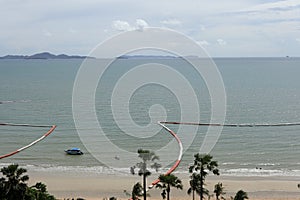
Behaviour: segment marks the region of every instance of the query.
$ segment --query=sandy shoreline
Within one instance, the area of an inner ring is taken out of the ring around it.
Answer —
[[[137,182],[141,181],[140,176],[122,175],[115,175],[93,174],[66,172],[53,172],[49,173],[45,172],[29,172],[30,180],[30,185],[40,181],[46,183],[47,186],[50,193],[61,199],[65,198],[80,197],[87,199],[98,199],[102,200],[105,197],[109,197],[114,196],[124,200],[128,199],[123,190],[131,191],[132,186]],[[242,189],[247,192],[250,199],[300,199],[300,189],[298,189],[297,184],[300,183],[300,177],[254,177],[212,176],[207,179],[207,188],[212,192],[215,184],[222,181],[226,193],[225,197],[228,199],[235,194],[238,190]],[[183,190],[180,191],[173,189],[171,195],[172,199],[179,200],[189,200],[192,198],[185,193],[189,187],[189,180],[187,174],[175,174],[182,179],[184,186]],[[151,196],[148,200],[162,199],[160,195],[160,190],[153,188],[150,192]],[[156,174],[149,177],[149,183],[157,176]]]

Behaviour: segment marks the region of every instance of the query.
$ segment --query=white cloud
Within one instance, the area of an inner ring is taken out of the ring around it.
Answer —
[[[182,22],[176,19],[170,19],[166,20],[160,21],[160,23],[167,26],[167,25],[176,26],[183,24],[182,23]]]
[[[143,31],[145,27],[146,28],[149,26],[147,22],[145,20],[141,19],[137,19],[136,22],[136,30]]]
[[[118,31],[130,31],[135,30],[142,31],[149,26],[147,22],[145,20],[141,19],[136,19],[135,25],[134,26],[129,24],[129,22],[120,20],[113,21],[112,24],[113,29],[117,30]]]
[[[197,42],[197,43],[202,46],[207,46],[211,44],[207,41],[205,40],[204,40],[200,41]]]
[[[300,43],[300,38],[296,38],[296,41]]]
[[[236,12],[247,19],[245,20],[247,20],[251,19],[261,23],[266,21],[277,22],[275,21],[299,20],[300,16],[299,8],[300,4],[300,0],[283,0],[285,1],[281,1],[269,3],[265,3],[253,6],[246,9],[243,9]]]
[[[222,46],[228,45],[227,44],[227,42],[225,40],[221,39],[217,39],[218,44]]]
[[[117,21],[113,21],[112,23],[112,27],[116,30],[121,31],[129,31],[133,29],[127,21],[115,20]]]
[[[286,0],[282,1],[274,2],[270,3],[266,3],[251,7],[247,9],[244,9],[244,11],[262,11],[270,9],[283,9],[288,8],[295,7],[300,5],[300,1],[298,0]]]

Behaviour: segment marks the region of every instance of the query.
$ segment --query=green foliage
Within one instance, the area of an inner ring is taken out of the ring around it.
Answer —
[[[4,199],[5,197],[6,190],[5,189],[5,178],[0,178],[0,200]]]
[[[142,161],[138,163],[134,166],[135,169],[135,167],[139,168],[138,174],[140,175],[138,176],[150,176],[151,174],[151,172],[147,169],[147,165],[150,161],[151,163],[150,167],[155,169],[157,171],[161,166],[160,164],[156,162],[160,158],[153,152],[148,150],[138,149],[138,157],[141,158]]]
[[[42,183],[38,183],[32,187],[28,187],[27,182],[29,180],[29,176],[28,175],[24,175],[27,171],[27,170],[23,168],[18,168],[20,167],[16,164],[12,164],[7,167],[3,167],[0,172],[5,176],[0,178],[0,200],[55,200],[54,196],[48,194],[46,187],[46,185]]]
[[[189,180],[190,186],[187,192],[189,195],[193,194],[193,200],[195,199],[195,194],[196,192],[199,196],[200,194],[200,174],[198,174],[194,172],[190,177],[191,178],[190,182]],[[208,192],[209,191],[204,191],[207,192],[206,196],[207,194],[208,196]]]
[[[133,200],[141,200],[138,198],[143,196],[143,188],[140,182],[139,182],[137,183],[133,186],[132,192],[132,196],[131,194]]]
[[[214,157],[208,154],[200,155],[199,153],[194,155],[194,164],[189,167],[189,172],[192,173],[191,178],[190,186],[191,186],[188,192],[194,192],[192,193],[197,192],[200,196],[200,200],[203,200],[204,196],[208,196],[209,195],[209,191],[208,190],[204,188],[205,184],[205,179],[209,172],[211,172],[215,175],[219,175],[218,162],[211,159]]]
[[[219,183],[217,184],[216,184],[214,188],[215,188],[214,191],[214,192],[216,195],[216,200],[219,200],[220,198],[223,199],[225,199],[221,196],[225,194],[223,185],[221,184],[223,183]]]
[[[247,193],[242,190],[239,190],[236,194],[234,198],[234,200],[243,200],[248,199],[248,197]]]
[[[18,165],[14,164],[12,165],[7,166],[9,167],[4,167],[1,169],[1,173],[6,177],[1,178],[1,188],[0,190],[4,191],[4,193],[1,197],[5,200],[14,200],[18,199],[21,200],[25,199],[25,197],[27,189],[27,185],[26,183],[29,179],[28,175],[22,175],[27,172],[27,170],[23,168],[18,168]]]
[[[138,157],[141,158],[142,161],[138,163],[136,163],[136,165],[130,168],[131,173],[134,174],[135,174],[135,169],[138,168],[138,175],[143,177],[143,192],[144,200],[146,200],[147,194],[146,178],[151,175],[151,172],[147,169],[149,163],[150,165],[150,167],[155,169],[157,172],[161,165],[156,162],[160,159],[159,158],[154,152],[148,150],[138,149],[137,154],[138,152]]]
[[[182,191],[183,187],[182,182],[179,178],[172,174],[168,174],[170,175],[160,175],[159,178],[160,182],[156,185],[156,188],[162,189],[162,193],[161,194],[164,200],[166,197],[167,199],[168,200],[170,199],[170,191],[171,187],[176,187],[174,188],[181,189]]]
[[[28,189],[29,192],[28,192],[31,197],[32,200],[55,200],[55,197],[49,194],[48,193],[47,188],[46,190],[46,185],[40,182],[37,183],[33,186],[32,186],[29,188]]]

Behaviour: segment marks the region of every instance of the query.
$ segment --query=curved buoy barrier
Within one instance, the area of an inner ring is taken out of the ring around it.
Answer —
[[[183,152],[183,148],[182,143],[177,134],[165,125],[163,124],[176,124],[187,125],[206,126],[214,126],[233,127],[269,127],[288,126],[300,126],[300,122],[291,123],[287,123],[267,124],[227,124],[209,123],[205,123],[185,122],[174,122],[162,121],[157,123],[164,128],[167,131],[175,138],[178,143],[179,147],[179,154],[176,162],[175,163],[164,175],[168,175],[170,174],[177,168],[181,161]],[[157,180],[153,181],[149,187],[147,188],[150,189],[154,187],[160,180],[158,178]]]
[[[181,161],[183,153],[183,146],[181,141],[177,135],[176,133],[166,126],[160,122],[157,123],[161,126],[171,134],[176,140],[179,146],[179,154],[177,159],[175,163],[164,175],[168,175],[170,174],[177,168]],[[160,181],[161,180],[157,179],[156,180],[152,182],[150,186],[148,188],[150,189]]]
[[[39,138],[29,144],[18,149],[12,152],[2,155],[0,155],[0,159],[6,158],[16,154],[32,146],[44,139],[48,136],[54,131],[57,126],[55,125],[49,126],[51,125],[39,125],[21,124],[16,124],[4,123],[0,123],[0,126],[15,126],[32,127],[47,128],[51,128],[48,131]]]

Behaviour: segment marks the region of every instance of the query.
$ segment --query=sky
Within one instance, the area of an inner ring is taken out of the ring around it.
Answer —
[[[172,29],[186,35],[194,40],[199,44],[213,57],[254,57],[258,56],[269,57],[295,56],[300,57],[300,0],[239,0],[235,1],[229,0],[153,0],[149,1],[135,0],[54,0],[49,1],[37,0],[0,0],[0,55],[15,54],[22,54],[29,55],[39,52],[47,51],[56,54],[86,55],[100,43],[116,34],[124,31],[141,30],[148,27],[160,27]]]

